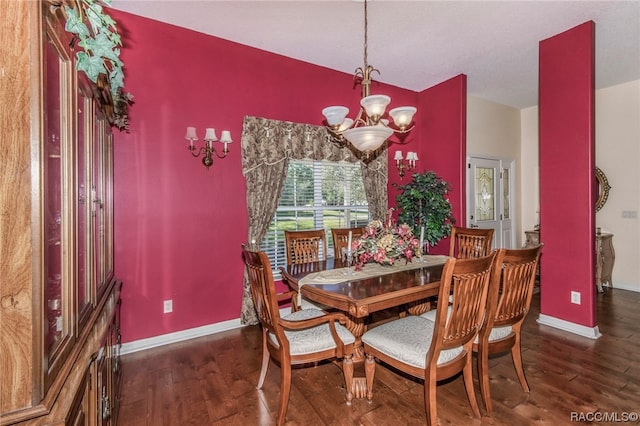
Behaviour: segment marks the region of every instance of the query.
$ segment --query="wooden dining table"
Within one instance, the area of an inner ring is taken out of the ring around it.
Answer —
[[[345,313],[348,319],[346,326],[356,338],[354,361],[364,360],[361,337],[370,325],[371,314],[391,308],[402,307],[400,315],[410,314],[419,315],[430,308],[427,299],[438,294],[441,274],[448,256],[425,256],[410,263],[401,262],[392,266],[383,266],[376,264],[366,264],[361,271],[356,271],[352,267],[350,272],[340,259],[329,258],[323,261],[289,265],[280,268],[284,282],[308,300]],[[353,377],[354,397],[363,399],[366,395],[366,383],[363,377]]]

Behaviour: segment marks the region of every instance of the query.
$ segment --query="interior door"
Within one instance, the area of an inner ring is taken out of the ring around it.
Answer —
[[[513,248],[514,242],[512,228],[512,191],[513,161],[482,158],[476,157],[470,157],[468,162],[467,175],[467,203],[468,207],[467,216],[467,227],[486,229],[494,229],[494,239],[492,247],[497,248]]]

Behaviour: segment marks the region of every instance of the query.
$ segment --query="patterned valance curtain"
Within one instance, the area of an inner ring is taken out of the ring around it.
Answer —
[[[348,149],[331,142],[329,135],[324,127],[248,116],[244,120],[241,141],[243,174],[246,180],[248,219],[248,241],[253,250],[258,248],[276,211],[286,178],[286,172],[291,159],[300,159],[358,162],[358,158]],[[362,164],[363,180],[371,217],[384,219],[387,209],[387,191],[388,169],[386,150],[367,165]],[[254,308],[245,270],[241,317],[241,324],[256,324],[258,320]]]

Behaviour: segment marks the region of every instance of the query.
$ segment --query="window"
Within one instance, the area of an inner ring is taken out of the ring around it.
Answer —
[[[360,165],[355,163],[303,160],[292,160],[289,165],[282,195],[277,211],[261,244],[261,249],[269,256],[275,279],[281,279],[278,267],[286,265],[284,230],[294,230],[326,229],[328,243],[327,252],[330,257],[333,253],[330,229],[337,228],[365,226],[369,220],[369,214]]]

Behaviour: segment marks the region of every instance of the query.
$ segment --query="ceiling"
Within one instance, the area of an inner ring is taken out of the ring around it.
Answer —
[[[468,94],[518,108],[537,105],[538,42],[590,20],[596,23],[596,89],[640,79],[640,1],[422,1],[368,0],[368,63],[381,71],[376,80],[415,91],[423,90],[461,73],[467,74]],[[291,1],[144,0],[112,0],[113,8],[197,31],[351,74],[363,64],[364,28],[364,4],[363,0]]]

